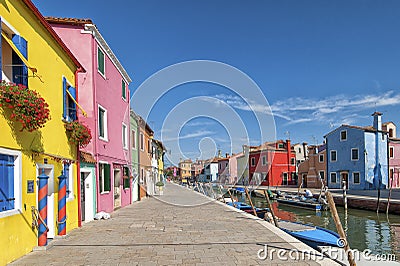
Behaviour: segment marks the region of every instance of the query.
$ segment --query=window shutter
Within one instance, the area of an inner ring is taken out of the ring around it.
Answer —
[[[13,50],[12,55],[13,82],[17,84],[21,84],[25,86],[28,86],[28,69],[16,53]],[[28,59],[27,48],[27,42],[24,38],[20,36],[15,34],[12,38],[12,41],[21,53],[26,59]]]
[[[7,156],[5,155],[0,155],[0,212],[5,211],[6,201],[6,197],[7,199],[6,193],[8,193],[8,187],[6,191],[6,185],[8,185],[7,180],[6,170],[6,166],[7,160],[6,161]]]
[[[105,74],[104,67],[104,54],[102,50],[101,50],[99,46],[98,49],[98,69],[103,75]]]
[[[8,193],[7,204],[6,208],[9,210],[14,209],[15,202],[14,193],[14,157],[12,156],[7,156],[8,158],[7,170],[7,174],[8,188]]]
[[[68,111],[70,117],[74,122],[77,118],[76,107],[76,105],[73,101],[69,101]],[[76,89],[73,87],[69,87],[68,90],[73,97],[75,101],[76,99]]]
[[[110,169],[110,165],[108,164],[104,164],[104,191],[111,191],[111,180]]]
[[[64,166],[64,174],[66,177],[66,196],[68,199],[71,191],[70,189],[69,178],[69,164],[65,163]]]
[[[64,76],[62,82],[63,98],[63,118],[65,119],[67,118],[67,114],[66,97],[67,97],[66,90],[67,82],[65,77]]]
[[[122,95],[123,99],[126,99],[126,85],[123,79],[122,82]]]
[[[0,155],[0,212],[3,211],[14,209],[15,204],[14,191],[14,157],[7,155]]]

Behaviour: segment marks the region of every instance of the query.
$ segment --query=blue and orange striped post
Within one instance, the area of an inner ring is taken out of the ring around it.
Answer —
[[[58,235],[66,235],[66,179],[67,177],[65,176],[63,170],[58,178],[59,180],[58,202]]]
[[[38,200],[39,213],[42,220],[40,219],[39,218],[38,225],[38,246],[46,246],[47,244],[47,231],[46,227],[47,223],[47,207],[48,185],[48,180],[49,176],[45,175],[44,168],[41,173],[38,177],[39,181]],[[46,224],[43,224],[42,219],[44,222]]]

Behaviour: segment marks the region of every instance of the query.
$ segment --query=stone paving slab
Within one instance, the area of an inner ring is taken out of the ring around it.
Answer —
[[[287,250],[310,250],[312,249],[266,222],[219,202],[212,201],[203,195],[185,188],[172,184],[167,184],[164,189],[164,195],[148,198],[116,211],[111,215],[111,219],[90,222],[73,231],[64,239],[53,240],[53,247],[45,251],[34,251],[12,263],[12,265],[260,265],[282,265],[286,264],[299,265],[333,265],[334,263],[326,258],[317,260],[311,258],[282,260],[277,256],[276,252],[264,260],[259,259],[257,255],[258,251],[268,245],[268,255],[272,248]]]

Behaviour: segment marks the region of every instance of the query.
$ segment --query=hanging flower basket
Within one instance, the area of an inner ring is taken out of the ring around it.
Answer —
[[[10,111],[10,119],[21,123],[22,127],[21,131],[26,130],[30,132],[37,130],[43,127],[46,122],[50,119],[50,111],[46,102],[37,92],[29,89],[26,86],[0,81],[0,106],[6,111]]]
[[[90,142],[92,138],[90,129],[86,126],[78,121],[74,121],[72,122],[68,122],[64,124],[66,131],[66,132],[70,142],[74,144],[79,145],[80,148],[83,148],[87,146]]]

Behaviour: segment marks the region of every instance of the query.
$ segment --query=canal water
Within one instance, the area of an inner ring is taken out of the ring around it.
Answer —
[[[387,255],[392,254],[396,254],[396,260],[400,262],[400,215],[387,215],[383,213],[379,214],[372,211],[368,211],[353,209],[348,209],[346,213],[343,207],[337,207],[341,222],[346,233],[351,248],[361,251],[368,249],[374,254]],[[336,227],[332,217],[330,211],[318,212],[311,210],[303,209],[280,204],[276,201],[272,201],[273,208],[276,216],[281,219],[311,224],[329,229],[336,232]],[[268,207],[265,198],[252,197],[253,204],[257,207]],[[245,198],[238,198],[242,202]]]

